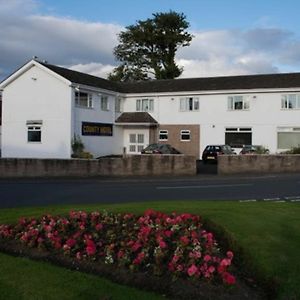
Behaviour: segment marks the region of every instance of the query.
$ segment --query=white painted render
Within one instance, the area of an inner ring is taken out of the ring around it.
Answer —
[[[32,61],[26,65],[1,84],[1,88],[3,88],[2,148],[2,157],[45,158],[70,158],[72,153],[71,142],[74,135],[79,136],[82,140],[85,146],[85,151],[92,153],[94,157],[105,155],[122,153],[123,149],[123,135],[122,128],[113,126],[113,137],[103,136],[81,136],[81,126],[82,122],[87,122],[106,123],[113,124],[115,119],[119,114],[114,112],[116,93],[103,90],[84,86],[73,85],[65,79],[44,67],[36,62]],[[42,121],[42,134],[41,142],[36,142],[32,143],[27,141],[27,121]],[[87,91],[92,94],[93,102],[93,107],[88,109],[75,107],[75,87],[80,89],[80,91]],[[108,96],[109,106],[109,111],[102,111],[100,101],[102,95]]]
[[[73,126],[72,131],[72,137],[75,135],[80,137],[83,142],[85,146],[85,150],[93,154],[94,158],[95,157],[103,156],[113,154],[118,154],[122,153],[123,149],[122,128],[115,126],[113,128],[113,136],[82,136],[81,131],[82,122],[88,122],[103,123],[114,124],[115,118],[121,114],[119,113],[115,113],[115,104],[116,94],[110,94],[106,91],[100,90],[94,91],[96,90],[89,89],[89,90],[84,87],[80,87],[79,90],[82,92],[87,92],[92,95],[93,107],[89,108],[76,107],[75,102],[75,89],[73,89],[72,112],[72,122]],[[108,106],[108,110],[106,111],[101,110],[101,95],[107,96],[109,104]]]
[[[71,151],[71,143],[70,139],[71,129],[71,88],[64,82],[59,80],[41,68],[33,65],[24,73],[20,76],[16,78],[5,87],[3,94],[2,141],[2,157],[51,158],[63,158],[70,157]],[[41,143],[31,143],[27,141],[27,122],[34,120],[42,120],[42,132]]]
[[[282,94],[295,93],[300,93],[300,89],[287,89],[274,91],[270,90],[245,91],[245,90],[238,91],[214,92],[205,94],[196,92],[190,93],[175,93],[156,95],[151,94],[139,95],[127,95],[124,107],[124,111],[135,111],[136,99],[154,99],[154,111],[149,113],[157,120],[159,124],[200,124],[200,155],[207,144],[225,144],[225,127],[248,127],[252,128],[252,144],[264,145],[273,153],[283,150],[277,148],[277,127],[300,127],[300,109],[289,110],[281,109],[281,98]],[[246,95],[249,100],[250,106],[248,110],[240,110],[230,111],[228,108],[228,96],[233,95]],[[180,98],[184,98],[185,96],[198,98],[200,103],[199,111],[180,111]]]
[[[265,145],[272,154],[286,149],[277,149],[277,135],[278,127],[300,127],[300,109],[286,110],[281,108],[281,94],[300,93],[300,88],[280,89],[270,89],[219,91],[204,91],[144,94],[119,94],[115,91],[109,91],[93,87],[78,85],[69,81],[35,61],[31,61],[16,72],[6,80],[0,84],[0,89],[3,89],[2,128],[1,142],[2,157],[62,158],[70,158],[72,153],[71,146],[71,141],[75,134],[81,138],[85,146],[86,151],[91,152],[95,157],[113,154],[121,154],[124,147],[129,148],[129,133],[145,134],[145,147],[149,142],[149,130],[144,127],[130,129],[126,126],[113,126],[113,136],[82,136],[81,131],[82,122],[89,122],[115,124],[115,120],[121,114],[115,112],[115,102],[117,97],[123,97],[122,112],[136,112],[136,99],[154,99],[154,110],[148,113],[161,125],[176,125],[185,124],[200,125],[200,156],[206,145],[211,144],[225,144],[225,128],[230,127],[246,127],[252,129],[252,144]],[[42,121],[42,141],[38,143],[31,143],[27,141],[27,121],[38,120]],[[247,96],[250,104],[249,109],[232,111],[228,110],[228,96],[243,95]],[[93,107],[89,108],[75,107],[75,93],[78,89],[83,92],[87,92],[92,95]],[[180,99],[186,97],[194,97],[199,99],[200,106],[198,111],[180,111]],[[101,109],[101,95],[108,96],[109,108],[106,112]]]

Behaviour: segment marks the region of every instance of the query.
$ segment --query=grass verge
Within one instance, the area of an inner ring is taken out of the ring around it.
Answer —
[[[203,216],[204,220],[209,220],[210,226],[218,224],[216,229],[222,234],[226,233],[230,246],[237,251],[238,256],[249,270],[256,273],[259,280],[274,284],[268,288],[270,292],[276,292],[276,299],[300,299],[300,292],[298,285],[300,278],[300,261],[299,257],[300,239],[300,203],[253,203],[219,202],[161,202],[108,205],[87,205],[59,206],[32,208],[0,209],[0,223],[15,223],[20,216],[39,216],[45,213],[58,214],[63,214],[72,209],[82,209],[88,211],[104,209],[115,212],[132,212],[137,214],[141,213],[147,208],[151,208],[169,213],[173,211],[182,212],[189,212]],[[160,299],[160,296],[117,285],[103,279],[90,275],[70,271],[43,263],[30,261],[23,258],[14,258],[0,253],[0,294],[5,299],[107,299]],[[274,294],[270,293],[274,300]]]

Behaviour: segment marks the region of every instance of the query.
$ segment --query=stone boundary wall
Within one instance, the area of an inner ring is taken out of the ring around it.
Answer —
[[[125,176],[151,176],[170,175],[174,176],[179,175],[196,175],[196,157],[183,155],[134,155],[125,157],[93,159],[89,160],[81,159],[31,159],[9,158],[4,158],[0,159],[0,178],[17,178],[40,177],[93,177],[100,176],[104,177]]]
[[[290,155],[284,154],[286,155],[223,155],[218,157],[218,175],[243,174],[250,174],[273,173],[291,173],[300,172],[300,155]]]

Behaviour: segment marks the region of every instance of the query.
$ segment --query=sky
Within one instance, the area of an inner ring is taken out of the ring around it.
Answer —
[[[300,25],[299,18],[300,0],[150,0],[0,0],[0,81],[6,77],[34,56],[51,63],[105,78],[118,63],[113,56],[113,49],[118,43],[118,33],[139,20],[143,20],[151,17],[153,13],[173,11],[185,14],[190,26],[188,30],[194,37],[189,47],[184,47],[177,52],[176,62],[185,69],[180,77],[200,77],[293,72],[300,72]]]

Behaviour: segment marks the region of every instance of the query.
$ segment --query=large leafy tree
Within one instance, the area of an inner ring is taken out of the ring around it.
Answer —
[[[139,21],[134,25],[129,26],[119,34],[119,45],[114,50],[115,58],[122,63],[109,75],[109,79],[119,81],[146,80],[154,77],[157,79],[172,79],[177,77],[182,73],[183,69],[176,64],[175,59],[176,51],[181,47],[189,46],[193,36],[186,31],[189,25],[184,14],[171,11],[167,13],[159,13],[153,14],[153,17],[143,21]]]

